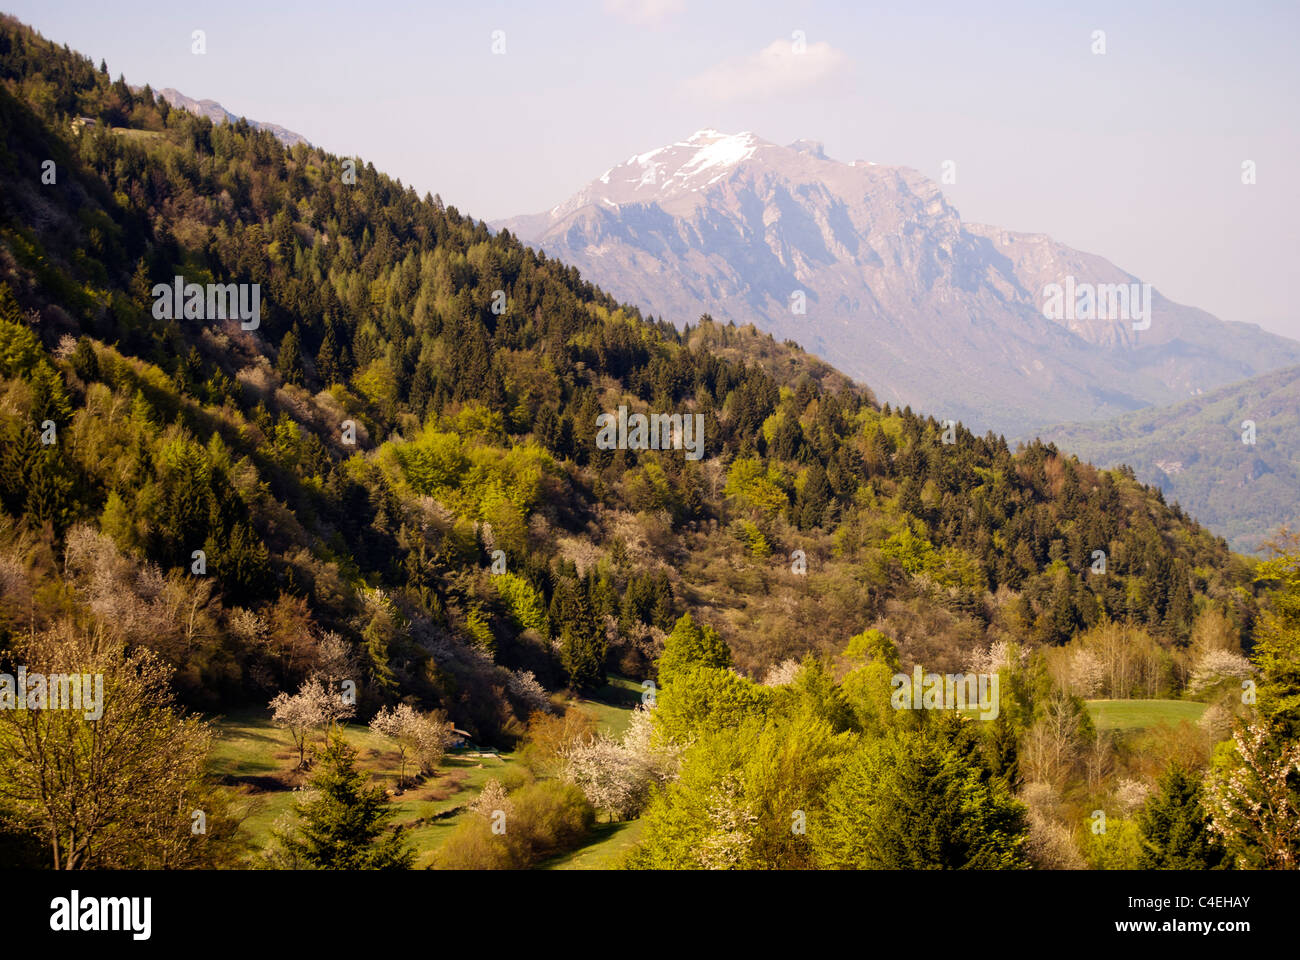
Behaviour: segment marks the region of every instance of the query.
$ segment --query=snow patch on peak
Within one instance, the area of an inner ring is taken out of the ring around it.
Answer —
[[[668,149],[661,147],[638,155],[634,155],[628,160],[628,164],[644,165],[652,158]]]
[[[632,198],[630,194],[643,195],[649,190],[663,196],[698,190],[722,178],[733,167],[752,156],[761,142],[752,132],[725,134],[711,127],[694,132],[689,138],[630,157],[622,164],[608,171],[597,180],[602,187],[593,193],[589,190],[583,200],[587,202],[612,199],[616,202],[629,202]],[[563,204],[562,210],[569,210],[569,204]]]
[[[749,131],[729,135],[711,127],[695,132],[688,138],[638,154],[607,170],[580,192],[548,211],[550,219],[558,220],[589,204],[615,208],[625,204],[645,203],[698,192],[729,175],[735,167],[752,157],[765,142]]]
[[[693,158],[684,163],[678,172],[678,176],[688,176],[710,168],[733,166],[752,156],[756,148],[755,139],[752,134],[743,133],[731,136],[722,136],[705,146],[700,147]]]

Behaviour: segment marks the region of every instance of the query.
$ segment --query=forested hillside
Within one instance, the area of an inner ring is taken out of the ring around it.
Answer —
[[[1300,434],[1300,368],[1292,367],[1233,384],[1169,407],[1140,411],[1100,423],[1069,424],[1044,431],[1044,435],[1100,464],[1127,463],[1142,480],[1159,486],[1168,496],[1178,498],[1200,521],[1223,533],[1235,550],[1255,553],[1275,535],[1279,527],[1300,525],[1300,455],[1294,443]]]
[[[1126,470],[1100,471],[1047,445],[1010,450],[1005,441],[886,406],[793,344],[702,318],[683,331],[606,296],[570,269],[364,163],[300,144],[291,149],[245,123],[212,125],[6,19],[0,25],[0,655],[8,669],[42,651],[119,649],[167,669],[177,706],[214,714],[267,701],[319,675],[355,682],[359,717],[402,702],[445,717],[478,743],[514,747],[556,690],[595,691],[612,674],[664,683],[664,638],[706,624],[727,650],[700,662],[753,689],[813,653],[812,675],[837,679],[868,662],[949,672],[1031,651],[1098,649],[1118,635],[1136,663],[1094,690],[1112,698],[1181,696],[1206,645],[1249,651],[1261,608],[1251,565]],[[597,416],[619,409],[703,415],[704,454],[597,447]],[[156,285],[258,284],[261,314],[254,329],[236,319],[158,319]],[[658,832],[639,855],[642,865],[682,865]],[[1049,706],[1026,693],[1007,748]],[[860,779],[908,744],[900,740],[852,766]],[[850,711],[831,722],[838,737],[875,728]],[[855,802],[845,786],[829,803],[849,831]],[[700,736],[676,697],[682,743]],[[727,741],[767,743],[761,721]],[[980,865],[1017,865],[1021,855],[991,853]],[[979,753],[968,730],[951,750]],[[665,806],[653,815],[661,825],[682,812]]]

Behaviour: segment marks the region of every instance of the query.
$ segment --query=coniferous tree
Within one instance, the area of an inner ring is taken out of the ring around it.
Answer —
[[[560,657],[570,688],[580,691],[592,690],[601,686],[606,682],[604,667],[604,644],[591,635],[571,626],[565,628],[561,636]]]
[[[1017,738],[1011,722],[1005,713],[999,712],[997,718],[991,722],[985,735],[983,755],[985,764],[993,775],[1000,777],[1014,788],[1019,786],[1021,779],[1019,768],[1019,755]]]
[[[84,383],[91,383],[99,379],[100,374],[97,356],[89,338],[83,336],[78,339],[76,346],[69,359],[73,370]]]
[[[66,392],[63,379],[48,361],[41,360],[31,373],[32,401],[31,411],[34,422],[39,425],[48,420],[60,426],[66,424],[71,414],[71,405]]]
[[[285,382],[300,385],[304,382],[300,344],[301,340],[298,326],[296,322],[281,341],[276,366],[277,371]]]
[[[831,490],[827,478],[827,473],[819,461],[815,461],[810,468],[807,480],[796,501],[795,509],[797,522],[801,529],[809,529],[821,526],[831,499]]]
[[[1149,797],[1136,816],[1142,849],[1137,866],[1142,869],[1215,869],[1227,866],[1225,850],[1210,831],[1210,821],[1202,802],[1203,790],[1201,780],[1175,762],[1163,774],[1153,795]]]
[[[325,333],[316,357],[317,374],[325,385],[329,386],[342,381],[339,349],[336,338],[334,324],[326,320]]]
[[[398,831],[389,829],[397,811],[389,805],[382,788],[368,788],[366,776],[355,768],[356,751],[335,734],[318,759],[318,768],[310,780],[311,793],[295,807],[298,820],[297,830],[291,834],[282,833],[279,839],[294,865],[310,869],[351,870],[380,870],[409,869],[415,856]]]
[[[667,685],[675,675],[698,666],[725,668],[731,666],[732,658],[730,648],[712,627],[698,624],[688,612],[678,620],[665,643],[663,652],[657,662],[659,681],[661,685]]]
[[[828,792],[824,817],[809,833],[821,867],[841,869],[1001,869],[1027,867],[1023,846],[1026,838],[1025,808],[1013,798],[1005,781],[992,775],[959,740],[943,732],[892,730],[858,749]]]

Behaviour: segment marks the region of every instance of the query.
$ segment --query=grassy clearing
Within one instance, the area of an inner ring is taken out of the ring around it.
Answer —
[[[294,788],[306,783],[307,774],[296,769],[297,753],[287,732],[273,726],[265,709],[254,709],[220,718],[216,724],[218,739],[211,758],[211,771],[222,779],[227,788],[248,802],[251,810],[243,825],[259,848],[269,842],[276,818],[293,811]],[[429,866],[438,847],[465,813],[456,811],[472,801],[489,778],[498,777],[509,786],[512,778],[512,755],[483,756],[455,753],[448,755],[434,774],[392,798],[398,812],[395,822],[409,828],[408,836],[417,852],[416,867]],[[358,751],[358,768],[370,774],[373,782],[389,790],[396,787],[400,759],[391,742],[359,724],[347,724],[342,729],[344,739]]]
[[[569,853],[558,856],[540,865],[538,869],[553,870],[598,870],[616,868],[623,855],[639,841],[644,825],[643,819],[613,823],[599,823],[594,827],[589,843]]]
[[[157,131],[141,130],[119,127],[111,127],[111,132],[127,140],[139,142],[148,142],[161,140],[165,139],[164,133]]]
[[[211,772],[221,778],[225,787],[248,803],[249,813],[243,825],[259,849],[271,841],[271,829],[279,817],[292,814],[296,788],[306,784],[309,773],[297,769],[298,753],[288,732],[273,726],[266,708],[251,708],[218,718],[215,724],[218,736],[210,761]],[[495,777],[512,789],[524,774],[512,753],[489,755],[457,751],[446,756],[434,774],[391,798],[398,812],[394,822],[407,828],[408,838],[417,851],[416,867],[431,866],[438,848],[468,812],[464,809],[478,794],[488,779]],[[619,737],[626,731],[632,709],[641,702],[641,684],[615,676],[591,697],[568,701],[594,718],[601,733]],[[639,837],[639,823],[598,824],[589,844],[554,861],[557,869],[607,869]],[[355,722],[341,727],[343,737],[357,752],[357,766],[388,791],[396,789],[400,756],[390,741]],[[312,744],[319,746],[322,738],[317,733]],[[408,763],[408,777],[414,774]]]
[[[627,730],[632,710],[640,704],[643,690],[639,683],[625,677],[610,675],[608,684],[594,692],[591,699],[581,698],[568,701],[569,705],[574,706],[594,719],[600,732],[615,737],[621,737]]]
[[[1097,730],[1129,730],[1142,729],[1163,725],[1177,726],[1182,720],[1194,724],[1205,711],[1207,704],[1192,701],[1172,700],[1089,700],[1087,706]]]

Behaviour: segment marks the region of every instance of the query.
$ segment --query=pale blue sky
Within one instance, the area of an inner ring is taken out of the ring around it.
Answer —
[[[966,219],[1046,234],[1114,261],[1179,301],[1300,338],[1300,318],[1290,286],[1300,248],[1300,58],[1295,55],[1300,3],[1088,3],[1053,12],[1040,3],[856,3],[666,0],[588,0],[546,3],[294,2],[288,10],[242,0],[219,4],[8,0],[5,7],[48,37],[108,63],[113,76],[217,100],[234,112],[287,126],[332,151],[360,155],[421,191],[437,192],[472,216],[489,219],[550,208],[615,163],[703,128],[752,132],[781,144],[803,137],[822,140],[830,157],[909,165],[938,180],[944,160],[956,161],[957,183],[942,187]],[[807,37],[808,59],[758,57],[779,40],[784,49],[797,29]],[[192,29],[207,31],[207,56],[190,53]],[[1258,184],[1241,184],[1242,160],[1257,163]],[[491,54],[493,30],[505,31],[506,55]],[[1105,30],[1107,53],[1092,54],[1092,31]]]

